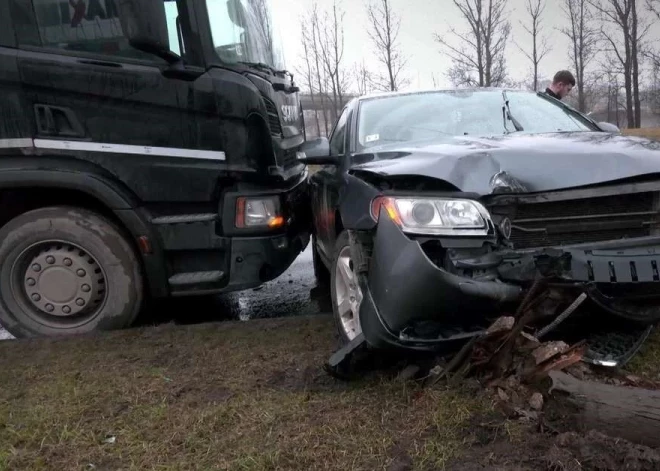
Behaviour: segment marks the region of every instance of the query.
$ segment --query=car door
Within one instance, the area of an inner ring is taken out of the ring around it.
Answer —
[[[313,196],[314,220],[317,242],[319,250],[326,259],[331,260],[333,256],[334,247],[337,236],[336,213],[340,180],[339,176],[340,169],[334,165],[324,167],[311,177]],[[343,156],[346,151],[347,133],[350,114],[350,107],[345,107],[336,122],[329,139],[330,149],[330,155]]]
[[[87,149],[94,145],[113,144],[188,149],[196,148],[194,127],[187,123],[184,108],[191,93],[191,82],[165,77],[162,72],[168,66],[162,58],[132,48],[123,34],[118,12],[119,0],[9,0],[18,44],[18,67],[21,79],[24,105],[33,114],[33,136],[50,141],[84,141]],[[177,9],[185,8],[183,1],[167,1],[166,6],[171,49],[179,54],[182,43],[177,27]]]

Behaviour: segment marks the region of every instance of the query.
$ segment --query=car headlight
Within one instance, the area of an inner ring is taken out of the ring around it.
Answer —
[[[404,232],[422,234],[449,235],[484,235],[488,234],[490,216],[485,208],[477,201],[465,199],[445,198],[410,197],[378,197],[373,201],[371,209],[373,219],[377,221],[382,209]]]

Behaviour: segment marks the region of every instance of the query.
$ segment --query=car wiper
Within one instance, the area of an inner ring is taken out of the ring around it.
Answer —
[[[502,91],[504,102],[502,107],[504,126],[506,133],[510,133],[507,126],[507,119],[512,122],[517,132],[523,131],[524,129],[517,119],[512,115],[509,104],[509,101],[505,90]]]

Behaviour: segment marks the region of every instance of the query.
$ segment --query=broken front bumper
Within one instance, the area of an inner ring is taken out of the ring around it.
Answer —
[[[513,302],[521,297],[522,287],[495,281],[478,281],[454,275],[436,266],[426,255],[418,243],[410,239],[387,217],[381,215],[374,241],[369,276],[359,278],[363,297],[360,309],[360,323],[366,340],[376,348],[396,346],[422,350],[435,348],[437,344],[461,340],[482,332],[483,324],[470,322],[467,312],[492,312],[494,304]],[[416,322],[445,321],[450,327],[431,340],[410,337],[405,334],[405,329]]]
[[[660,237],[583,244],[560,248],[520,251],[504,251],[497,254],[499,279],[495,281],[480,281],[455,275],[439,267],[428,258],[419,243],[410,239],[388,217],[381,217],[377,227],[368,275],[360,277],[363,298],[360,309],[360,321],[363,333],[369,344],[378,348],[394,346],[422,350],[434,349],[447,342],[458,341],[481,333],[487,325],[486,316],[495,314],[502,305],[519,302],[523,293],[523,287],[540,275],[568,285],[581,287],[595,303],[611,313],[630,320],[649,323],[660,318],[658,303],[648,303],[648,298],[660,297],[660,278],[658,272],[660,261]],[[411,326],[429,321],[447,325],[447,329],[441,330],[432,336],[407,335]],[[634,304],[640,300],[645,304]]]

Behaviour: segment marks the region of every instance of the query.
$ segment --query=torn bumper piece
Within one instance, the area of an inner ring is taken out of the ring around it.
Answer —
[[[369,276],[359,278],[363,297],[360,309],[360,320],[362,331],[368,343],[376,348],[399,347],[421,350],[435,349],[440,345],[478,335],[488,326],[484,318],[484,313],[492,312],[495,305],[514,302],[522,297],[522,287],[497,281],[478,281],[454,275],[436,266],[426,255],[418,243],[406,237],[391,219],[381,216],[375,237]],[[432,338],[418,338],[404,334],[406,328],[417,322],[431,321],[446,323],[448,328]],[[480,313],[475,317],[476,323],[470,322],[470,312]]]
[[[654,237],[593,243],[535,250],[498,252],[496,258],[501,258],[498,281],[480,281],[455,275],[439,267],[428,258],[418,243],[408,238],[390,218],[380,217],[376,232],[368,277],[362,276],[359,281],[363,296],[360,311],[360,322],[366,341],[377,348],[402,347],[407,349],[428,350],[436,349],[449,342],[459,341],[482,333],[488,326],[487,316],[496,314],[503,307],[520,301],[524,291],[522,287],[541,275],[570,286],[581,287],[593,302],[617,317],[647,325],[660,319],[660,277],[657,269],[660,264],[660,237]],[[431,335],[417,335],[418,328],[410,328],[431,321],[448,327]]]

